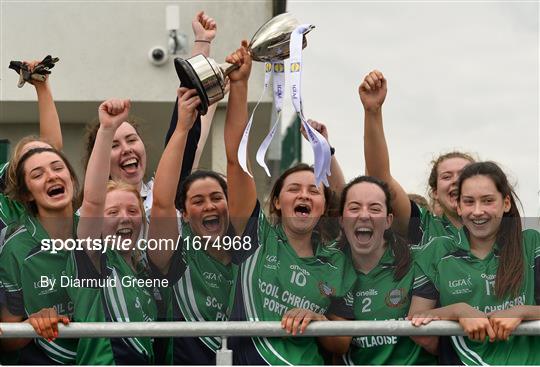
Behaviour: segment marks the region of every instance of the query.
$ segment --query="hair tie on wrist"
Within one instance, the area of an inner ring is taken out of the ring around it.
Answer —
[[[210,44],[212,42],[208,40],[196,40],[193,42],[201,42]]]

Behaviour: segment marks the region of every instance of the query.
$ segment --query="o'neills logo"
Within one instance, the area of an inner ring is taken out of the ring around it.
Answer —
[[[329,284],[323,281],[319,282],[319,289],[321,294],[326,296],[329,297],[334,295],[335,293],[335,288],[330,286]]]
[[[408,294],[403,287],[398,289],[393,289],[388,292],[385,297],[385,302],[387,306],[393,308],[397,308],[403,306],[408,300]]]
[[[285,72],[284,71],[284,64],[282,63],[275,63],[274,66],[274,72],[279,73]]]
[[[290,71],[293,72],[299,72],[301,68],[300,63],[294,62],[296,63],[291,63],[290,67]]]

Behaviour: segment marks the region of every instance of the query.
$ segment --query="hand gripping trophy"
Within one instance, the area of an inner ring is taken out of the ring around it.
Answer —
[[[225,94],[226,76],[239,66],[227,63],[219,64],[212,59],[201,55],[197,55],[188,59],[175,58],[174,62],[177,74],[183,86],[192,89],[196,89],[201,100],[201,103],[198,108],[202,115],[206,114],[209,105],[222,99]],[[291,34],[300,23],[288,13],[283,13],[271,19],[258,29],[252,38],[248,47],[253,60],[264,62],[287,59],[289,55],[289,43]],[[315,27],[310,25],[303,34],[304,35],[302,48],[306,47],[307,43],[305,35]]]

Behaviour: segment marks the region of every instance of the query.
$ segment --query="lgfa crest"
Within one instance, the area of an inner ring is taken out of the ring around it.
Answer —
[[[284,64],[281,62],[278,62],[274,63],[274,72],[279,73],[283,73],[284,71]]]
[[[408,294],[403,287],[398,289],[393,289],[388,292],[385,297],[385,302],[388,307],[395,308],[403,306],[408,300]]]
[[[326,296],[329,297],[334,295],[335,293],[335,288],[330,286],[329,284],[323,281],[319,282],[319,289],[321,294]]]

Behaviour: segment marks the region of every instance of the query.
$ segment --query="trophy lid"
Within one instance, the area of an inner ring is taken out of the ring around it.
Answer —
[[[289,42],[291,34],[300,23],[289,13],[284,13],[274,17],[261,26],[251,39],[249,47],[253,60],[260,61],[282,60],[289,57]],[[305,35],[315,27],[311,26],[304,32],[303,49],[307,44]]]

